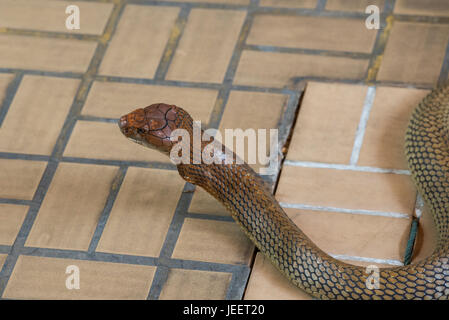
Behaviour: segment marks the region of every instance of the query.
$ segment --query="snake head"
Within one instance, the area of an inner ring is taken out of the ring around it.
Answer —
[[[158,103],[142,108],[137,109],[130,113],[121,117],[119,120],[118,124],[122,133],[129,139],[137,143],[156,150],[157,150],[168,155],[174,144],[171,140],[171,132],[178,128],[179,118],[180,114],[186,114],[186,112],[180,108],[173,105]]]

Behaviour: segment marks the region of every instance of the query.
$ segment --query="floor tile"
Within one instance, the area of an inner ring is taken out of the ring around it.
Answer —
[[[224,300],[232,277],[232,273],[226,273],[194,270],[172,269],[169,272],[167,280],[161,292],[159,299],[164,300]]]
[[[113,160],[138,161],[153,161],[158,162],[171,163],[169,157],[157,151],[142,146],[127,139],[120,131],[116,123],[107,123],[87,121],[78,121],[75,126],[67,146],[64,153],[64,157],[74,157]]]
[[[140,78],[153,78],[160,60],[179,12],[179,8],[172,7],[128,5],[125,9],[112,39],[105,54],[99,70],[99,74],[106,75],[122,76]],[[143,33],[149,41],[141,41]]]
[[[3,123],[0,135],[0,151],[50,155],[52,151],[73,101],[79,84],[79,80],[62,78],[37,76],[26,75],[23,79]]]
[[[313,298],[293,284],[280,272],[276,269],[269,259],[265,257],[262,253],[258,252],[256,256],[250,278],[245,292],[244,299],[247,300],[310,300]]]
[[[193,213],[206,214],[210,214],[224,216],[229,216],[230,214],[224,206],[212,196],[202,189],[198,187],[196,189],[189,207],[189,212]]]
[[[367,92],[367,87],[358,85],[336,84],[309,82],[307,86],[295,127],[287,155],[287,160],[323,162],[345,164],[349,164],[354,146],[355,137],[364,105]]]
[[[177,171],[172,171],[138,168],[129,168],[111,212],[98,245],[97,251],[158,257],[184,186],[184,181],[179,176]]]
[[[245,17],[245,12],[241,11],[227,10],[197,9],[193,9],[190,13],[189,18],[170,67],[166,78],[170,80],[176,80],[198,82],[206,82],[221,83],[223,80]]]
[[[277,7],[283,7],[302,8],[307,8],[311,9],[316,7],[317,0],[260,0],[260,6]]]
[[[391,33],[386,46],[384,55],[377,79],[383,81],[393,81],[419,83],[435,83],[438,79],[442,65],[447,43],[449,38],[449,26],[441,24],[433,24],[395,21]]]
[[[252,92],[232,91],[230,95],[220,123],[219,130],[221,135],[221,139],[217,136],[217,140],[223,142],[229,148],[231,148],[254,169],[257,171],[264,165],[258,155],[259,151],[260,153],[267,156],[271,153],[270,146],[271,142],[270,129],[278,129],[280,119],[287,103],[288,98],[287,95]],[[245,131],[249,129],[254,133],[254,137],[253,141],[246,141],[243,149],[243,153],[237,150],[237,139],[230,140],[226,138],[226,129],[241,129]],[[263,136],[259,134],[258,129],[265,129],[265,152],[256,147]]]
[[[255,16],[251,30],[247,40],[248,44],[310,49],[359,52],[370,53],[374,44],[376,37],[377,31],[365,28],[365,21],[362,19],[346,19],[326,17],[320,17],[268,15],[264,14]]]
[[[182,259],[221,263],[236,264],[249,264],[254,246],[237,224],[233,222],[227,222],[187,218],[185,220],[175,248],[172,257],[176,259]]]
[[[405,153],[405,134],[412,112],[429,91],[425,90],[411,89],[405,88],[377,87],[374,102],[370,113],[365,132],[359,158],[358,165],[365,166],[399,169],[408,169]]]
[[[402,261],[409,234],[411,219],[387,217],[370,215],[306,210],[286,209],[287,214],[314,243],[326,253],[356,257],[366,257],[370,258]]]
[[[11,246],[14,242],[24,220],[29,208],[28,206],[17,205],[7,204],[0,204],[0,245],[7,245]],[[0,268],[1,271],[1,265]]]
[[[153,276],[155,271],[155,267],[102,262],[28,256],[19,256],[18,260],[14,269],[3,296],[4,298],[19,299],[122,299],[146,299],[148,294]],[[79,270],[79,289],[67,289],[66,282],[70,283],[75,271],[66,272],[68,266],[77,266]]]
[[[401,213],[411,215],[414,209],[416,193],[412,180],[408,175],[366,172],[318,168],[308,168],[288,166],[283,166],[276,194],[278,201],[287,203],[300,204],[357,210],[366,210]]]
[[[38,37],[8,35],[0,34],[0,68],[12,68],[51,71],[72,72],[86,72],[97,46],[97,42],[93,41],[83,41],[68,39],[58,39]]]
[[[112,185],[113,180],[118,170],[118,167],[77,164],[73,163],[61,163],[58,168],[48,190],[26,242],[26,246],[78,250],[87,250],[104,207]]]
[[[98,82],[93,83],[81,114],[100,117],[117,118],[135,109],[153,104],[162,102],[168,104],[174,104],[188,111],[195,120],[199,120],[207,124],[218,93],[216,90],[193,88],[189,88],[170,86],[146,85],[122,83]]]
[[[382,11],[386,0],[327,0],[326,5],[326,10],[339,11],[350,11],[365,12],[367,6],[372,5],[376,5]]]
[[[256,255],[255,261],[245,293],[244,298],[246,300],[312,300],[314,298],[294,285],[280,272],[276,269],[269,259],[259,252]],[[343,261],[355,265],[364,266],[373,265],[373,262],[349,261]],[[379,264],[374,264],[380,268],[387,267],[391,267],[391,265]]]
[[[296,79],[304,77],[319,77],[353,79],[359,79],[363,78],[369,62],[365,60],[337,57],[270,52],[243,51],[237,70],[234,83],[240,85],[246,85],[278,88],[293,85]]]
[[[437,16],[449,16],[449,3],[444,0],[397,0],[395,6],[394,12],[398,14],[424,15]]]
[[[36,30],[100,35],[102,34],[113,7],[113,3],[98,3],[78,1],[63,2],[65,1],[43,0],[38,1],[32,0],[2,0],[0,3],[0,27],[4,27],[29,30],[31,29]],[[75,5],[79,8],[80,14],[80,29],[76,29],[70,30],[66,28],[65,21],[71,15],[64,12],[69,5]]]
[[[8,198],[15,199],[32,200],[47,164],[46,162],[20,160],[0,159],[0,198]]]

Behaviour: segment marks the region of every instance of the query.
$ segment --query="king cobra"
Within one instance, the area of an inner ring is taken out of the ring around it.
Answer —
[[[345,263],[335,259],[317,247],[285,213],[262,178],[245,163],[225,163],[226,156],[237,156],[219,144],[224,151],[220,161],[211,163],[197,162],[181,163],[177,165],[178,172],[185,181],[201,187],[225,206],[230,212],[233,218],[264,255],[269,258],[276,268],[295,285],[318,299],[448,299],[449,295],[449,146],[449,87],[441,87],[433,90],[414,110],[405,137],[405,151],[412,177],[419,192],[425,201],[433,216],[438,235],[437,245],[433,253],[427,258],[414,264],[403,266],[378,269],[377,283],[373,281],[365,268]],[[189,114],[180,107],[159,103],[135,110],[119,119],[119,127],[126,137],[138,143],[169,155],[175,145],[180,142],[170,136],[175,129],[184,129],[190,137],[190,150],[189,159],[192,160],[194,151],[200,147],[202,152],[210,142],[193,143],[193,120]]]

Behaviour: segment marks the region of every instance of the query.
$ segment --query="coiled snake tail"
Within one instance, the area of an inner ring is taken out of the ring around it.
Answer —
[[[316,298],[325,299],[449,299],[449,243],[448,238],[449,210],[449,135],[448,131],[449,117],[449,88],[439,88],[427,96],[414,112],[406,136],[406,153],[412,175],[419,190],[433,214],[439,235],[438,245],[431,256],[413,265],[380,269],[371,273],[364,268],[344,263],[333,258],[317,247],[292,221],[283,210],[261,178],[246,164],[226,164],[225,159],[230,156],[220,144],[219,163],[181,163],[177,165],[179,173],[185,180],[203,188],[225,206],[231,213],[233,218],[256,245],[290,281]],[[190,138],[190,149],[189,160],[193,159],[194,150],[203,152],[209,142],[202,142],[196,146],[192,143],[193,133],[193,120],[187,112],[177,106],[162,104],[155,104],[142,109],[138,109],[121,118],[119,122],[120,129],[125,136],[145,146],[154,148],[168,155],[177,143],[169,138],[174,129],[185,129]]]

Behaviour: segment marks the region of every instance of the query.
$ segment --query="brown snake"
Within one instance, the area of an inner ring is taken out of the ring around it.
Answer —
[[[449,141],[449,87],[443,87],[434,90],[422,101],[413,113],[406,135],[406,154],[412,176],[419,191],[432,213],[438,232],[438,241],[435,250],[428,258],[411,265],[379,269],[378,286],[367,286],[367,279],[370,280],[365,268],[348,264],[334,259],[315,245],[285,213],[265,183],[247,164],[203,163],[178,164],[177,168],[180,175],[187,181],[203,188],[225,206],[231,213],[233,218],[243,229],[246,234],[256,245],[291,282],[316,298],[325,299],[448,299],[449,295]],[[168,155],[177,142],[170,138],[172,131],[179,128],[185,129],[192,138],[193,120],[187,112],[178,107],[161,103],[138,109],[120,118],[119,127],[125,136],[148,147],[154,148]],[[202,151],[209,142],[201,142]],[[193,145],[191,145],[190,160],[192,160]]]

